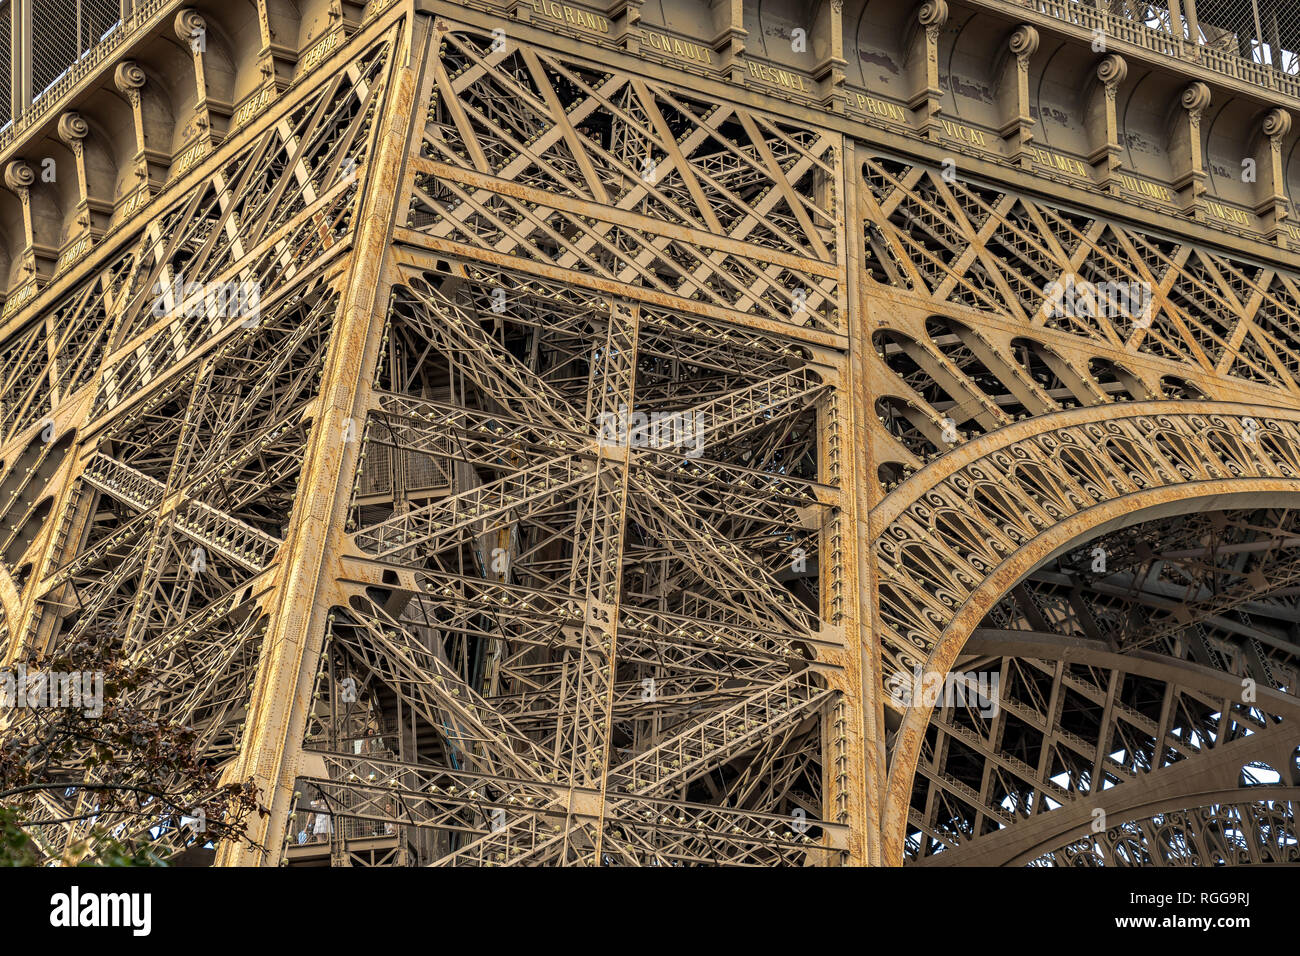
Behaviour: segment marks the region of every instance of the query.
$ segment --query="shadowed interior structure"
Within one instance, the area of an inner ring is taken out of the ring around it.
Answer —
[[[1300,184],[1300,16],[1276,0],[619,1],[269,0],[253,3],[0,0],[0,548],[0,642],[5,666],[107,629],[117,654],[160,675],[157,712],[195,728],[204,760],[228,781],[253,781],[267,809],[240,845],[143,819],[131,825],[160,851],[224,865],[1215,865],[1295,862],[1300,624],[1300,240],[1292,199]],[[80,789],[49,797],[34,832],[51,855],[87,834],[95,797]]]

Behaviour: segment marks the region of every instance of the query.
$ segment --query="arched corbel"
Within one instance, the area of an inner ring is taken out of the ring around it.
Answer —
[[[1211,105],[1211,91],[1205,83],[1195,80],[1184,89],[1175,113],[1170,139],[1169,150],[1174,172],[1173,188],[1177,196],[1182,214],[1199,221],[1205,216],[1203,196],[1206,190],[1201,124],[1203,113]]]
[[[341,20],[345,35],[349,37],[354,34],[363,21],[365,10],[365,0],[330,0],[328,11],[331,27],[336,26]]]
[[[1120,183],[1118,172],[1122,165],[1122,147],[1120,141],[1117,114],[1117,93],[1127,76],[1127,63],[1120,55],[1111,53],[1102,58],[1096,67],[1095,80],[1090,87],[1085,106],[1085,124],[1091,151],[1088,158],[1096,174],[1098,184],[1113,195],[1119,195]]]
[[[23,224],[23,243],[19,254],[20,274],[15,285],[21,287],[37,275],[37,269],[31,203],[31,190],[35,183],[35,173],[31,166],[23,159],[15,159],[8,163],[4,172],[4,186],[17,197],[21,205]]]
[[[1289,209],[1287,199],[1282,148],[1292,126],[1292,115],[1284,109],[1274,107],[1265,114],[1260,125],[1253,155],[1248,158],[1254,163],[1258,202],[1253,210],[1261,217],[1267,239],[1284,246],[1288,244],[1286,225]]]
[[[194,8],[182,8],[173,20],[173,27],[176,37],[188,46],[193,64],[196,93],[194,123],[197,133],[195,139],[190,141],[191,148],[204,139],[208,150],[221,142],[233,111],[233,104],[216,99],[210,91],[205,69],[205,63],[211,38],[206,20]]]
[[[1033,137],[1032,127],[1035,122],[1030,113],[1029,86],[1030,63],[1040,44],[1040,35],[1032,25],[1022,24],[1010,34],[1003,56],[997,84],[998,94],[998,109],[1002,124],[998,132],[1007,145],[1010,158],[1026,169],[1032,167],[1032,158],[1027,148]]]
[[[69,111],[61,115],[57,124],[58,137],[73,154],[77,180],[77,201],[72,213],[71,222],[65,222],[64,229],[67,239],[63,242],[54,273],[59,273],[88,253],[95,238],[92,229],[89,188],[85,160],[84,141],[89,132],[88,124],[77,112]]]
[[[912,93],[906,105],[916,113],[920,134],[937,142],[941,133],[940,113],[942,91],[939,84],[938,38],[948,18],[949,12],[946,0],[926,0],[916,9],[917,28],[913,31],[908,47],[908,77]]]
[[[117,220],[125,218],[150,198],[153,184],[162,182],[169,158],[163,153],[149,148],[146,143],[142,105],[142,92],[147,80],[145,72],[133,60],[125,60],[118,64],[114,73],[115,86],[128,102],[132,112],[135,141],[135,152],[132,160],[138,184],[136,188],[124,190],[116,215]]]
[[[78,200],[75,212],[76,233],[90,229],[89,192],[85,162],[84,141],[89,132],[88,124],[76,111],[69,111],[61,115],[57,124],[57,132],[59,139],[72,151],[77,177],[77,188]]]

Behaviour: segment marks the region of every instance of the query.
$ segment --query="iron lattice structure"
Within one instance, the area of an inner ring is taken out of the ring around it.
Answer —
[[[1289,100],[1242,103],[1258,173],[1245,200],[1219,168],[1227,136],[1210,133],[1211,82],[1246,97],[1240,77],[1150,51],[1148,35],[1100,57],[1059,131],[1036,83],[1048,34],[1076,61],[1093,54],[1060,11],[1006,3],[824,4],[808,16],[807,70],[776,52],[799,22],[720,3],[691,31],[625,6],[322,1],[231,9],[140,4],[105,56],[4,140],[7,296],[0,325],[0,607],[7,664],[108,627],[125,655],[165,676],[159,711],[192,726],[228,781],[254,780],[270,811],[250,833],[261,848],[221,845],[218,863],[271,865],[892,864],[1152,865],[1295,862],[1300,593],[1300,265],[1288,227]],[[1142,59],[1180,97],[1144,167],[1141,119],[1118,120]],[[1095,307],[1061,314],[1052,291],[1067,282],[1147,290],[1142,322]],[[998,705],[924,698],[915,677],[955,672],[997,676]],[[956,72],[964,42],[984,49],[984,92]],[[870,50],[897,49],[898,70],[854,78]],[[212,309],[215,290],[256,290],[251,311]],[[39,828],[52,851],[86,834],[85,821]],[[91,797],[48,797],[49,821],[75,817]],[[191,832],[151,830],[170,851],[199,843]],[[41,176],[43,150],[73,174]]]

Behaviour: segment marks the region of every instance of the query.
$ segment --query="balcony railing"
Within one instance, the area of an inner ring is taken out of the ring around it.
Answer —
[[[1157,54],[1193,63],[1228,77],[1300,100],[1300,0],[1198,0],[1119,0],[993,0],[997,4],[1027,9]],[[184,0],[135,0],[130,11],[98,42],[90,46],[19,115],[0,129],[0,154],[56,108],[77,85],[138,36],[152,28]],[[7,14],[10,4],[0,0],[0,13]]]
[[[0,152],[7,150],[19,136],[39,122],[57,106],[75,86],[100,67],[132,39],[150,29],[165,16],[168,9],[179,6],[182,0],[138,0],[130,14],[125,17],[101,40],[90,47],[53,82],[40,93],[33,103],[0,132]]]
[[[1293,0],[1201,0],[1193,6],[1186,1],[1142,2],[1135,0],[1009,0],[1018,5],[1151,52],[1192,63],[1261,88],[1300,99],[1300,5]]]

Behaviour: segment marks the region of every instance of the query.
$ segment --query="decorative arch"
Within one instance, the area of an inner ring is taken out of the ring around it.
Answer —
[[[1240,701],[1242,685],[1237,675],[1190,660],[1160,654],[1122,653],[1103,640],[1054,632],[979,627],[962,650],[963,658],[982,659],[981,669],[1001,674],[998,708],[1038,738],[1019,737],[1009,751],[984,751],[993,737],[1011,730],[989,713],[985,722],[961,720],[962,702],[946,701],[931,715],[921,760],[936,756],[923,780],[918,772],[909,812],[905,853],[911,866],[1004,866],[1030,863],[1081,840],[1101,843],[1107,835],[1121,836],[1148,814],[1153,800],[1171,808],[1203,806],[1205,793],[1225,791],[1224,803],[1251,800],[1267,786],[1296,786],[1297,778],[1290,765],[1300,701],[1281,690],[1261,685],[1255,701]],[[1138,686],[1165,704],[1170,720],[1164,723],[1130,693]],[[1038,763],[999,759],[1010,752],[1022,757],[1039,743],[1047,758]],[[983,753],[983,769],[997,765],[990,788],[972,782]],[[1242,782],[1245,769],[1278,768],[1256,783]],[[1086,729],[1070,719],[1091,703],[1097,707]],[[1049,702],[1058,696],[1072,700],[1064,709]],[[1093,829],[1100,813],[1106,833]],[[951,753],[955,742],[966,754]],[[1197,723],[1207,713],[1212,724]],[[1060,732],[1068,726],[1068,742]]]
[[[882,676],[894,693],[910,684],[912,671],[948,673],[968,638],[992,605],[1033,569],[1081,542],[1142,521],[1211,508],[1244,507],[1285,496],[1300,504],[1300,412],[1241,404],[1185,401],[1109,405],[1071,410],[1020,422],[967,443],[962,456],[944,456],[903,483],[874,512],[873,560],[877,564]],[[884,861],[900,864],[911,784],[930,712],[923,702],[905,708],[893,747],[883,805]],[[1015,480],[1027,468],[1033,470],[1034,482]],[[972,521],[983,534],[971,534]]]
[[[1095,866],[1147,866],[1150,854],[1159,854],[1161,866],[1196,866],[1205,858],[1214,859],[1218,865],[1300,864],[1300,844],[1297,840],[1296,808],[1300,805],[1300,789],[1289,787],[1262,787],[1257,790],[1228,790],[1204,793],[1174,801],[1159,801],[1133,810],[1127,821],[1093,836],[1087,823],[1016,858],[1012,865]]]

